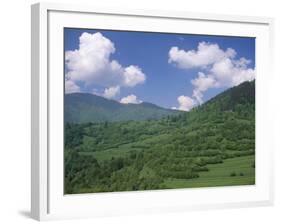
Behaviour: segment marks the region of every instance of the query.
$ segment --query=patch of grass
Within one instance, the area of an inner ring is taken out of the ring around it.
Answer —
[[[225,161],[221,164],[208,165],[209,172],[199,172],[200,177],[193,179],[166,179],[164,183],[166,188],[180,188],[203,187],[227,186],[238,185],[251,185],[255,184],[255,169],[251,166],[254,161],[254,155],[248,156],[240,157],[224,160]],[[228,173],[232,170],[234,170],[235,176],[232,176]],[[241,175],[237,175],[238,172]]]

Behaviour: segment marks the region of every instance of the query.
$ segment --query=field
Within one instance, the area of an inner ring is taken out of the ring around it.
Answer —
[[[230,159],[225,160],[223,164],[216,164],[206,166],[209,168],[209,172],[200,172],[200,178],[194,179],[183,180],[175,179],[171,179],[165,180],[164,185],[168,188],[182,188],[205,187],[225,186],[246,185],[251,185],[255,184],[255,170],[252,164],[254,164],[254,156],[246,156]]]
[[[226,186],[247,185],[251,185],[255,184],[255,171],[254,167],[255,159],[253,155],[245,156],[234,158],[224,160],[222,164],[213,164],[207,165],[209,172],[199,172],[200,177],[191,179],[175,179],[169,178],[165,179],[162,185],[163,188],[171,189],[176,188],[185,188],[208,187]],[[113,157],[126,157],[132,149],[129,147],[133,144],[127,144],[121,147],[98,152],[81,152],[82,156],[83,155],[93,156],[100,162],[111,159]],[[143,176],[146,173],[153,172],[153,170],[145,166],[141,172]]]

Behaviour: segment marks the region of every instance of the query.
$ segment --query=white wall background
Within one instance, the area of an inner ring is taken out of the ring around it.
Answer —
[[[2,0],[0,10],[0,223],[31,223],[36,222],[29,218],[30,198],[30,4],[36,2],[28,0]],[[57,2],[67,2],[83,4],[93,4],[98,6],[145,9],[179,10],[185,11],[231,14],[275,17],[276,21],[275,32],[275,74],[265,74],[270,78],[274,78],[274,85],[270,94],[272,112],[275,122],[272,132],[272,139],[275,143],[275,193],[276,199],[273,207],[214,210],[210,211],[198,211],[182,213],[162,214],[143,216],[134,216],[111,218],[105,218],[94,220],[65,221],[57,223],[112,223],[116,224],[137,223],[224,223],[268,223],[272,224],[281,222],[281,197],[280,193],[281,185],[281,152],[281,144],[279,140],[281,136],[281,98],[281,70],[279,66],[280,54],[281,26],[281,15],[277,0],[261,0],[257,1],[243,0],[234,0],[230,1],[220,0],[191,0],[172,0],[168,1],[160,0],[134,0],[81,0],[77,1],[73,0],[65,1],[57,0]]]

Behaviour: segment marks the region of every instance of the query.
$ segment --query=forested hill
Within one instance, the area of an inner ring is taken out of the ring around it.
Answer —
[[[86,93],[74,93],[70,94],[65,94],[65,123],[73,123],[102,122],[109,121],[107,122],[124,121],[133,120],[137,121],[153,119],[158,119],[164,117],[168,115],[176,115],[182,112],[169,109],[162,108],[158,106],[151,103],[144,102],[139,104],[122,104],[116,101],[107,99],[100,96],[95,95]]]
[[[231,88],[219,94],[205,103],[202,107],[203,108],[207,109],[207,108],[218,109],[222,111],[230,111],[239,109],[239,107],[244,106],[248,106],[254,109],[255,105],[255,80],[251,81],[247,81],[237,86]]]
[[[74,124],[66,123],[65,128],[65,193],[103,192],[137,190],[213,186],[246,185],[255,183],[255,81],[243,83],[218,95],[201,106],[195,108],[189,112],[173,116],[166,116],[157,120],[108,122]],[[107,106],[120,106],[114,103]]]

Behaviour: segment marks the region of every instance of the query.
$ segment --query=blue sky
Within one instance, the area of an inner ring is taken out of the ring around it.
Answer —
[[[211,98],[226,89],[245,81],[253,79],[255,74],[255,38],[180,34],[137,32],[112,31],[89,29],[73,29],[65,28],[64,39],[66,57],[65,66],[65,78],[70,92],[88,92],[104,96],[106,88],[115,88],[116,93],[107,97],[119,101],[128,96],[134,96],[138,99],[131,103],[150,102],[166,108],[171,108],[187,110]],[[130,82],[122,82],[115,80],[107,80],[120,77],[127,80],[126,68],[132,65],[131,77],[137,80]],[[112,61],[117,62],[118,69],[105,67],[112,66]],[[80,38],[84,32],[88,34]],[[85,44],[80,48],[79,43]],[[201,42],[201,49],[198,48]]]

